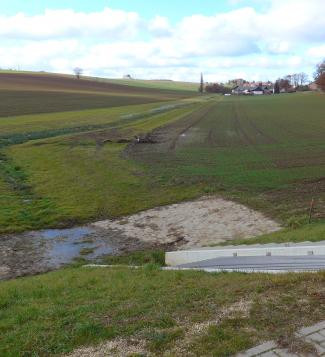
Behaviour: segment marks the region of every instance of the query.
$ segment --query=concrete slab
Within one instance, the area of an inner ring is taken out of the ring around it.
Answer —
[[[247,270],[252,271],[263,271],[267,270],[282,271],[316,271],[325,270],[325,255],[321,256],[267,256],[263,257],[259,256],[251,257],[225,257],[217,258],[185,264],[177,266],[180,268],[199,268],[204,270],[207,269],[217,269],[223,271],[231,270],[232,271],[243,271]]]
[[[319,256],[325,256],[325,241],[313,243],[307,242],[303,244],[300,243],[296,244],[291,243],[277,244],[237,246],[225,247],[216,247],[208,249],[207,248],[191,250],[168,252],[166,254],[166,265],[171,266],[177,266],[195,262],[217,258],[228,257],[268,257],[281,256],[285,257],[292,256],[306,256],[310,257]]]

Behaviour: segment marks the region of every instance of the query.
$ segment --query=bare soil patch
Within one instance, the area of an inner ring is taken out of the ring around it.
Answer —
[[[94,223],[93,225],[100,228],[117,230],[130,239],[138,239],[145,242],[153,244],[169,244],[178,243],[181,248],[192,248],[212,245],[236,238],[248,238],[267,233],[273,232],[282,228],[279,224],[260,213],[235,202],[229,201],[216,197],[205,197],[201,199],[152,209],[118,220],[106,220]]]

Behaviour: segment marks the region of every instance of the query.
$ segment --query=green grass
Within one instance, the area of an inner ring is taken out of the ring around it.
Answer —
[[[144,343],[145,349],[159,355],[164,351],[176,356],[183,350],[191,351],[200,356],[227,356],[250,347],[265,340],[273,339],[290,340],[294,331],[302,326],[317,322],[324,316],[325,310],[321,300],[324,289],[325,277],[323,273],[309,274],[264,275],[260,274],[210,274],[199,272],[159,271],[151,264],[139,270],[70,268],[48,274],[0,283],[0,355],[5,357],[22,355],[27,356],[47,356],[70,352],[74,348],[116,338],[128,339],[133,338]],[[199,330],[195,330],[195,325],[204,327]]]
[[[311,198],[315,199],[318,215],[325,218],[324,191],[325,163],[324,159],[325,125],[322,114],[325,109],[325,103],[322,95],[298,94],[293,96],[251,97],[231,97],[215,104],[203,118],[198,117],[173,123],[159,132],[162,137],[162,144],[153,148],[149,145],[139,147],[131,156],[140,163],[147,163],[154,177],[159,177],[167,184],[171,182],[205,182],[208,193],[221,192],[224,196],[233,198],[263,210],[267,213],[286,222],[294,217],[301,218],[306,216]]]
[[[47,222],[53,225],[67,225],[101,218],[121,216],[157,206],[195,197],[205,194],[218,194],[241,202],[262,211],[288,225],[296,221],[305,223],[311,198],[315,198],[315,218],[324,216],[324,198],[323,179],[325,175],[324,156],[324,122],[321,115],[324,105],[323,96],[310,94],[299,94],[290,96],[231,98],[213,97],[207,101],[178,101],[172,105],[189,105],[172,108],[154,115],[150,111],[161,104],[153,104],[65,113],[24,116],[0,120],[0,125],[9,139],[3,139],[5,144],[22,142],[40,137],[56,137],[40,141],[32,140],[22,145],[9,146],[4,152],[9,161],[25,176],[36,206],[29,206],[27,217],[37,215],[30,226],[16,218],[16,211],[25,210],[24,197],[20,192],[10,192],[0,197],[0,212],[5,211],[3,203],[7,202],[9,197],[16,197],[11,206],[12,215],[7,211],[0,227],[1,231],[22,230],[27,227],[39,228]],[[136,134],[149,132],[153,130],[160,140],[160,144],[143,144],[132,147],[125,152],[126,144],[117,143],[120,139],[129,140]],[[7,189],[12,190],[9,179],[5,179]],[[74,135],[62,135],[76,131]],[[44,213],[41,207],[46,203]],[[52,208],[49,214],[47,204]]]
[[[125,254],[119,255],[110,255],[102,258],[101,263],[109,265],[115,265],[142,266],[147,264],[151,264],[159,266],[165,266],[165,252],[161,250],[147,250],[145,251],[137,251]]]
[[[149,113],[154,110],[162,110],[169,107],[191,104],[190,100],[177,101],[135,105],[129,105],[113,108],[94,109],[66,112],[61,112],[44,114],[22,115],[6,118],[0,118],[0,139],[6,137],[13,137],[19,134],[28,134],[32,135],[39,132],[45,132],[63,129],[73,129],[81,131],[84,127],[90,130],[96,129],[96,125],[104,127],[111,124],[116,121],[121,120],[118,124],[120,127],[124,123],[121,119],[129,115],[140,116]],[[59,132],[56,136],[61,134]],[[29,140],[33,139],[32,136]]]
[[[247,239],[237,239],[223,243],[226,245],[255,244],[281,243],[290,242],[295,242],[295,243],[307,241],[314,242],[325,240],[325,224],[324,220],[319,223],[305,224],[301,223],[299,227],[295,228],[287,228],[283,230],[274,233],[268,234],[253,238]]]
[[[33,205],[28,205],[28,212],[25,219],[21,219],[20,225],[16,212],[21,210],[25,212],[26,191],[15,192],[14,186],[13,167],[6,173],[2,168],[2,176],[7,178],[8,183],[7,187],[17,199],[11,204],[15,207],[8,211],[5,205],[7,195],[0,195],[0,212],[7,211],[3,219],[0,230],[5,232],[41,228],[45,222],[51,225],[68,225],[87,221],[90,219],[119,216],[134,211],[150,208],[152,204],[159,205],[196,196],[200,187],[173,185],[163,186],[147,177],[144,168],[120,156],[127,144],[109,143],[98,145],[95,138],[102,133],[90,132],[78,137],[68,137],[54,138],[41,141],[32,141],[25,144],[7,147],[5,154],[14,161],[9,160],[10,165],[16,167],[25,178],[23,183],[33,188],[31,192]],[[194,110],[196,106],[188,106],[179,108],[153,116],[140,116],[137,120],[129,121],[121,128],[121,135],[129,140],[134,134],[149,131],[156,127],[175,120]],[[43,201],[51,205],[51,210],[46,207],[42,210]]]

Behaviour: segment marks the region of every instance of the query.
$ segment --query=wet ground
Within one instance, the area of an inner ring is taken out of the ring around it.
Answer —
[[[106,229],[105,230],[95,227],[85,226],[67,229],[50,229],[39,231],[35,231],[18,234],[10,234],[0,236],[0,280],[4,280],[27,275],[31,275],[56,269],[73,262],[80,257],[93,261],[105,255],[122,253],[128,251],[143,249],[147,248],[145,244],[136,239],[131,240],[116,230]]]
[[[191,201],[155,208],[119,219],[96,222],[85,226],[66,229],[52,229],[0,236],[0,280],[35,274],[59,268],[82,257],[90,261],[95,261],[106,255],[114,255],[132,251],[157,248],[176,249],[180,248],[185,249],[216,245],[237,238],[248,238],[280,230],[281,226],[276,222],[251,209],[240,204],[217,197],[211,196]]]

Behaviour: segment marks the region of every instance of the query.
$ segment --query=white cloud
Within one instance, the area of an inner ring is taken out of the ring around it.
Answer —
[[[322,45],[310,48],[307,52],[308,56],[311,56],[312,58],[321,59],[325,58],[325,44],[323,45]]]
[[[312,67],[325,55],[325,19],[323,15],[325,8],[325,0],[267,0],[268,8],[258,11],[252,7],[240,7],[245,1],[235,1],[239,7],[224,13],[213,14],[209,16],[197,15],[189,16],[172,25],[167,18],[158,15],[146,22],[139,14],[106,8],[100,12],[84,13],[71,10],[48,10],[44,13],[36,16],[22,14],[6,17],[0,15],[0,67],[15,67],[19,65],[27,69],[36,69],[69,72],[76,66],[80,66],[88,74],[120,76],[128,72],[136,76],[195,80],[201,71],[205,72],[208,78],[223,79],[242,76],[259,80],[264,75],[271,79],[296,70],[312,71]]]
[[[168,18],[160,16],[157,16],[151,20],[148,27],[150,32],[154,35],[158,37],[165,37],[171,35],[172,31],[171,25],[170,24]]]
[[[20,13],[10,17],[0,16],[0,36],[15,39],[29,39],[72,38],[93,37],[108,38],[112,41],[120,38],[132,36],[137,33],[140,21],[139,15],[133,12],[127,12],[106,8],[100,12],[87,13],[77,12],[70,10],[46,10],[44,14],[31,16]]]

